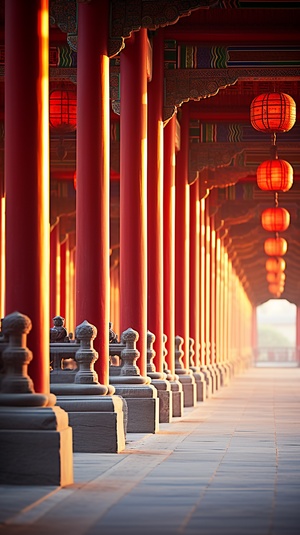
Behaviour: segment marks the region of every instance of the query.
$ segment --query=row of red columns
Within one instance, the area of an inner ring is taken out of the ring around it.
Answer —
[[[176,120],[174,116],[163,128],[162,114],[163,76],[163,51],[162,30],[158,31],[154,39],[152,79],[148,82],[149,74],[147,33],[144,29],[132,34],[121,54],[120,245],[120,286],[113,281],[120,303],[120,331],[130,327],[138,331],[139,366],[141,375],[146,375],[146,356],[147,328],[155,333],[156,371],[163,372],[163,334],[167,335],[167,365],[174,372],[174,337],[179,334],[184,340],[183,368],[189,368],[189,336],[195,339],[196,365],[213,364],[215,351],[218,360],[225,360],[231,355],[227,333],[230,327],[228,315],[229,297],[228,257],[221,239],[217,236],[209,209],[209,199],[200,198],[199,182],[188,185],[189,119],[188,106],[183,106],[180,123],[181,133],[180,150],[176,152]],[[33,327],[28,344],[35,356],[30,372],[37,390],[49,391],[49,313],[66,312],[67,297],[61,291],[75,259],[67,241],[60,245],[59,228],[53,228],[50,245],[49,204],[48,102],[47,38],[48,0],[34,0],[25,7],[23,0],[8,0],[6,4],[6,76],[5,171],[6,205],[6,314],[17,309],[32,318]],[[75,321],[77,325],[86,319],[98,327],[95,345],[100,357],[95,366],[102,384],[109,384],[109,360],[108,356],[110,307],[109,230],[109,63],[108,51],[109,1],[78,4],[77,139],[76,280],[65,285],[65,292],[75,290]],[[49,296],[50,280],[49,269],[50,247],[55,258],[59,255],[64,281],[51,277],[51,309]],[[235,276],[237,306],[246,306],[245,292]],[[240,340],[232,340],[238,351],[246,343],[247,326],[239,330]],[[29,67],[26,59],[29,53],[32,59]]]

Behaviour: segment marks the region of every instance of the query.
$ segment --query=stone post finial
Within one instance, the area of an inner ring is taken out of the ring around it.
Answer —
[[[154,334],[148,330],[147,333],[147,372],[155,372],[156,368],[153,362],[153,360],[156,354],[155,350],[153,348],[153,344],[156,338]]]
[[[69,342],[69,339],[67,335],[67,331],[65,327],[64,326],[65,319],[61,316],[55,316],[52,321],[53,321],[54,327],[50,329],[50,343],[54,343]]]
[[[194,357],[195,353],[194,348],[194,339],[190,337],[189,340],[189,365],[190,367],[194,367],[195,366]]]
[[[4,367],[4,376],[1,385],[1,392],[14,394],[23,393],[34,393],[34,389],[32,380],[28,375],[28,365],[32,359],[32,352],[26,347],[27,335],[33,326],[29,317],[16,311],[6,316],[2,321],[2,330],[5,337],[9,340],[7,348],[4,350],[2,355]]]
[[[131,328],[129,328],[122,333],[121,338],[122,342],[126,345],[125,349],[121,352],[121,356],[122,364],[120,375],[123,376],[135,376],[140,375],[140,371],[137,365],[136,366],[136,362],[140,355],[139,351],[136,348],[136,343],[139,338],[139,333]]]
[[[182,361],[184,354],[183,349],[182,351],[182,346],[184,342],[184,339],[180,336],[176,335],[178,336],[175,336],[175,368],[176,372],[178,370],[184,369],[184,367]]]
[[[97,328],[85,320],[80,325],[76,327],[75,334],[76,339],[80,342],[80,347],[77,351],[75,357],[76,362],[78,363],[79,369],[75,377],[75,383],[84,384],[91,384],[98,383],[98,376],[94,368],[94,363],[98,358],[98,354],[93,347],[93,341],[97,335]]]

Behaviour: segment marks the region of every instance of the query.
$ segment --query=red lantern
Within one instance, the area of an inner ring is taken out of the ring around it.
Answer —
[[[275,258],[271,258],[267,259],[266,264],[266,270],[269,272],[279,273],[284,271],[286,266],[285,260],[283,258],[279,258],[273,257]]]
[[[62,90],[55,90],[50,93],[50,115],[49,119],[51,128],[59,133],[65,133],[74,131],[76,129],[77,119],[77,101],[75,89],[64,89]]]
[[[267,281],[270,283],[284,283],[285,279],[285,273],[281,272],[280,273],[268,272],[266,276]]]
[[[288,211],[284,208],[278,207],[272,207],[274,208],[269,208],[263,211],[261,217],[262,226],[265,230],[269,231],[280,232],[285,231],[289,227],[290,221],[290,215]]]
[[[258,96],[252,101],[250,109],[250,120],[253,127],[254,128],[259,131],[268,133],[285,132],[289,131],[294,125],[296,120],[296,104],[292,97],[284,93],[265,93]]]
[[[283,256],[287,251],[287,242],[284,238],[280,237],[276,237],[274,238],[269,238],[265,240],[264,247],[265,253],[270,256]]]
[[[273,159],[262,162],[257,169],[257,184],[259,188],[265,191],[281,191],[286,192],[292,187],[293,183],[293,169],[291,165],[287,161],[279,159]]]
[[[268,288],[271,294],[272,294],[276,297],[280,297],[280,296],[283,291],[285,289],[281,287],[277,284],[272,283],[268,285]]]

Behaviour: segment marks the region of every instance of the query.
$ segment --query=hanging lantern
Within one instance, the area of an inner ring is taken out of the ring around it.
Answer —
[[[266,264],[266,270],[269,272],[279,273],[284,271],[286,266],[285,260],[283,258],[279,258],[273,257],[275,258],[271,258],[267,259]]]
[[[253,127],[254,128],[259,131],[268,133],[283,132],[287,132],[294,126],[296,119],[296,103],[292,97],[284,93],[265,93],[260,95],[253,99],[250,109],[250,120]]]
[[[272,272],[268,272],[266,276],[267,281],[270,283],[280,283],[285,281],[285,273],[282,272],[278,273]]]
[[[269,238],[265,240],[264,246],[264,250],[267,255],[272,256],[283,256],[287,251],[287,242],[284,238],[280,237],[277,237],[273,238]]]
[[[76,91],[73,89],[65,89],[61,90],[54,90],[50,93],[49,112],[49,120],[51,129],[59,133],[66,133],[74,131],[76,129],[77,119],[77,104]]]
[[[281,191],[286,192],[292,187],[293,183],[293,169],[291,165],[287,161],[279,159],[273,159],[271,160],[267,160],[260,164],[257,170],[257,184],[260,189],[266,191]]]
[[[289,227],[290,221],[290,215],[288,211],[284,208],[278,207],[272,207],[274,208],[269,208],[263,211],[261,215],[261,220],[262,226],[265,230],[269,231],[280,232],[285,231]]]
[[[274,284],[272,283],[268,285],[269,292],[276,297],[280,297],[284,289],[284,288],[279,287],[278,284]]]

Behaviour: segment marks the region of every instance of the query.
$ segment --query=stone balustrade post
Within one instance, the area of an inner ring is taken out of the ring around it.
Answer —
[[[183,363],[184,352],[182,348],[184,341],[182,337],[177,335],[175,338],[175,372],[178,376],[180,382],[182,383],[184,395],[184,407],[195,406],[197,399],[196,385],[194,377],[192,371],[188,370],[184,368]]]
[[[171,387],[169,382],[165,373],[161,373],[156,371],[155,365],[153,361],[156,355],[156,353],[153,347],[156,338],[154,334],[148,330],[147,335],[147,374],[151,379],[152,383],[158,391],[159,403],[159,421],[162,423],[170,423],[172,416],[172,396]]]
[[[110,383],[114,386],[116,393],[121,396],[126,400],[128,408],[128,432],[150,432],[154,433],[158,431],[159,417],[159,402],[157,390],[151,383],[151,377],[140,375],[140,370],[136,363],[141,354],[136,346],[139,337],[139,333],[130,327],[121,333],[121,343],[126,346],[121,352],[120,356],[121,364],[119,374],[110,376]]]
[[[32,353],[26,346],[27,336],[33,326],[29,317],[19,312],[15,312],[6,316],[2,321],[2,328],[4,339],[8,341],[2,353],[3,369],[3,377],[0,387],[0,484],[51,485],[67,485],[73,483],[73,467],[72,430],[69,426],[68,416],[66,412],[56,405],[56,397],[52,394],[35,392],[33,383],[28,373],[28,366],[33,359]]]

